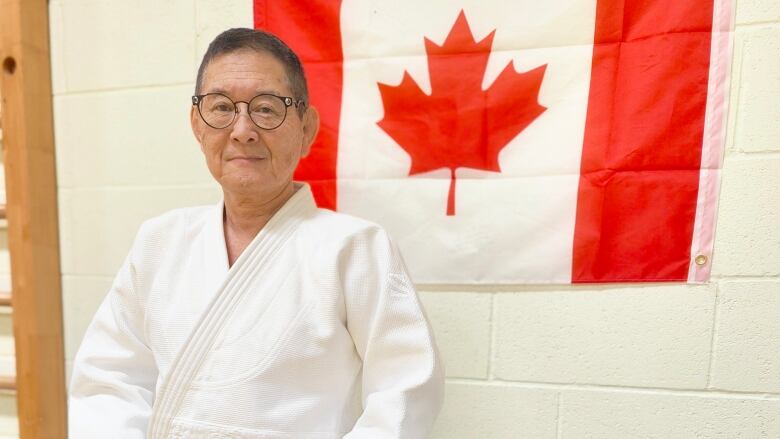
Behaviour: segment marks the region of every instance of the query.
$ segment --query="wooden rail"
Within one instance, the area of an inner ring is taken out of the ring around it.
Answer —
[[[10,307],[12,306],[11,293],[9,292],[0,292],[0,307]]]
[[[15,391],[16,389],[16,381],[15,377],[11,377],[3,376],[4,377],[0,377],[0,390],[11,391]]]
[[[48,7],[48,2],[43,0],[0,0],[0,93],[2,97],[2,121],[7,203],[6,210],[11,267],[16,365],[17,405],[20,439],[66,439],[66,408],[59,245],[54,149]]]

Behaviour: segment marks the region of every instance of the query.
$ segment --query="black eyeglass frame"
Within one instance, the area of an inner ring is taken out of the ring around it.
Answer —
[[[197,107],[200,119],[209,126],[215,129],[224,129],[231,126],[240,112],[237,103],[243,103],[247,104],[247,112],[251,121],[259,128],[265,130],[274,130],[283,124],[286,119],[289,107],[294,105],[296,109],[302,106],[305,108],[305,100],[294,100],[292,97],[280,96],[269,93],[261,93],[251,98],[249,102],[245,101],[234,101],[229,97],[222,93],[213,92],[199,95],[194,95],[191,97],[193,105]],[[270,96],[281,100],[285,106],[285,113],[278,125],[271,128],[261,127],[249,114],[249,103],[261,96]],[[216,95],[223,96],[233,104],[235,110],[235,114],[229,123],[223,127],[216,127],[208,123],[202,114],[200,105],[204,98],[210,95]]]

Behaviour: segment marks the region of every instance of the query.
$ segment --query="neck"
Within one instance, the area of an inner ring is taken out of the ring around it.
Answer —
[[[295,193],[295,186],[291,182],[269,198],[260,199],[244,194],[237,194],[224,191],[225,216],[224,220],[226,233],[239,236],[255,236],[265,225],[270,219]]]

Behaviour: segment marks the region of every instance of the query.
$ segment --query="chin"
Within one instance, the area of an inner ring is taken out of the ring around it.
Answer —
[[[256,176],[243,176],[235,177],[223,179],[221,186],[225,190],[237,193],[255,193],[262,192],[262,189],[268,186],[262,180]]]

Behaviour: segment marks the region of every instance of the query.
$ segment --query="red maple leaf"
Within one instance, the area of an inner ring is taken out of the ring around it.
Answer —
[[[445,168],[450,168],[451,178],[446,215],[454,215],[455,170],[460,167],[500,172],[498,157],[499,151],[547,109],[536,101],[546,68],[546,64],[524,73],[517,73],[511,61],[487,90],[481,90],[495,29],[479,43],[475,40],[462,10],[442,46],[424,38],[431,83],[431,95],[426,95],[406,71],[399,86],[378,83],[384,106],[384,118],[377,124],[411,156],[412,163],[409,175]]]

